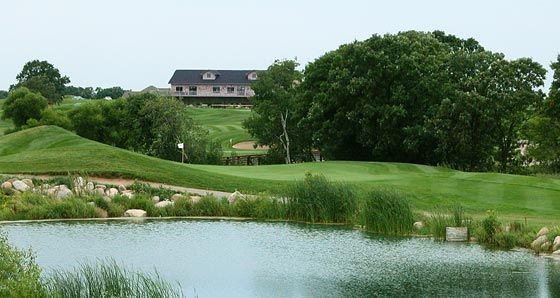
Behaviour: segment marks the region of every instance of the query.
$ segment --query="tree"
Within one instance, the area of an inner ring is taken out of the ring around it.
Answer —
[[[47,108],[48,103],[46,99],[39,94],[31,92],[30,90],[24,87],[21,87],[10,92],[3,106],[3,112],[2,119],[11,119],[16,127],[20,128],[27,123],[28,120],[32,119],[39,120],[43,111]]]
[[[67,95],[80,96],[83,98],[90,99],[94,98],[94,90],[92,87],[88,87],[82,88],[84,87],[67,86],[64,94]]]
[[[21,72],[16,76],[17,82],[16,86],[11,86],[10,90],[20,87],[26,87],[31,91],[39,93],[48,99],[50,103],[60,103],[65,92],[65,85],[70,82],[69,78],[61,75],[58,69],[48,62],[46,61],[33,60],[25,64]]]
[[[298,119],[297,99],[298,89],[298,85],[302,78],[301,72],[297,70],[298,63],[293,60],[276,60],[266,71],[260,72],[258,80],[251,86],[255,93],[251,99],[253,106],[253,114],[242,124],[252,136],[256,138],[259,145],[266,145],[270,146],[272,151],[280,150],[285,157],[285,162],[290,164],[293,160],[292,150],[295,143],[297,152],[301,157],[303,150],[302,131],[297,128]]]
[[[95,89],[95,98],[98,99],[102,99],[106,97],[111,97],[109,98],[116,99],[122,97],[125,91],[120,87],[113,87],[104,89],[99,87]]]
[[[8,91],[2,90],[0,90],[0,99],[3,99],[7,97],[8,95]]]

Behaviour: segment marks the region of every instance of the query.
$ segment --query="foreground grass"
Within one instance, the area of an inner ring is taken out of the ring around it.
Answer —
[[[385,186],[407,193],[414,212],[432,212],[439,207],[460,203],[475,220],[484,217],[488,209],[497,210],[503,221],[527,221],[529,225],[560,224],[560,180],[550,178],[509,175],[490,173],[468,173],[441,168],[410,164],[365,162],[332,162],[246,167],[187,165],[157,159],[84,139],[57,127],[39,127],[0,137],[0,173],[58,174],[83,173],[88,175],[129,177],[181,186],[230,191],[239,190],[243,192],[277,192],[304,178],[306,172],[322,174],[330,180],[347,182],[363,194],[379,186]]]

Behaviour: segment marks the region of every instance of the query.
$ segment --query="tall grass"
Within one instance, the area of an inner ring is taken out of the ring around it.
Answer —
[[[49,274],[45,281],[45,286],[51,297],[63,298],[78,297],[94,298],[101,297],[150,297],[161,298],[184,297],[180,286],[171,284],[161,278],[157,272],[150,274],[134,271],[121,267],[113,260],[106,260],[91,264],[82,264],[70,271],[64,270],[55,270]]]
[[[330,181],[322,175],[313,175],[307,172],[303,181],[298,181],[287,187],[285,195],[286,199],[286,215],[288,219],[311,222],[347,223],[352,222],[355,216],[357,208],[357,197],[355,191],[350,185],[343,183]]]
[[[362,220],[363,224],[368,231],[381,234],[399,235],[411,233],[413,222],[413,215],[408,201],[402,193],[386,188],[380,188],[369,192],[364,202],[364,206],[362,210]]]

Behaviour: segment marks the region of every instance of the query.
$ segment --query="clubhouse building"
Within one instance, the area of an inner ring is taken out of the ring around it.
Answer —
[[[250,84],[258,78],[257,70],[176,70],[169,81],[171,88],[171,95],[180,99],[189,104],[249,104],[249,98],[254,95]]]

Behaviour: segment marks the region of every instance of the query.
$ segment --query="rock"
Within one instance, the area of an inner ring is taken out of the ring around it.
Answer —
[[[12,182],[12,185],[15,190],[19,191],[24,192],[30,189],[30,188],[27,184],[20,180],[15,180],[17,181]]]
[[[103,199],[104,201],[109,203],[113,201],[112,200],[111,198],[107,196],[103,196]]]
[[[546,242],[547,242],[547,237],[546,235],[542,235],[538,237],[531,243],[531,248],[536,251],[538,251],[540,250],[542,245]]]
[[[15,178],[11,178],[7,180],[9,182],[13,184],[13,182],[16,182],[14,181],[19,180]]]
[[[34,188],[35,187],[33,181],[30,179],[22,179],[21,181],[31,188]]]
[[[96,208],[96,209],[98,216],[98,217],[103,218],[108,218],[108,212],[105,210],[101,208]]]
[[[95,188],[94,183],[92,182],[87,182],[86,186],[86,190],[89,190],[87,191],[92,192]]]
[[[95,188],[94,192],[96,195],[103,196],[105,195],[105,190],[101,188]]]
[[[468,228],[466,227],[446,227],[446,241],[453,242],[460,242],[467,241],[468,239]]]
[[[125,186],[124,185],[120,185],[119,184],[118,189],[120,192],[125,192],[127,190]]]
[[[56,187],[56,197],[60,199],[65,199],[72,195],[73,194],[71,190],[65,185],[60,185]]]
[[[169,206],[173,206],[174,204],[174,202],[172,201],[164,200],[166,201],[162,201],[155,204],[155,207],[160,208],[164,208]]]
[[[12,183],[8,181],[6,181],[2,183],[1,186],[2,189],[7,190],[12,188]]]
[[[96,188],[100,188],[104,190],[108,189],[107,188],[106,186],[102,184],[99,184],[94,187]]]
[[[171,201],[173,201],[174,202],[182,198],[183,198],[185,197],[181,194],[174,194],[173,196],[172,194]]]
[[[152,200],[154,203],[158,203],[160,201],[160,197],[158,196],[154,196],[153,195]]]
[[[190,196],[191,203],[195,204],[199,202],[201,199],[201,197],[199,196]]]
[[[555,250],[552,254],[556,255],[560,255],[560,248],[559,250]]]
[[[128,209],[130,210],[126,210],[124,214],[124,217],[145,217],[147,216],[147,212],[143,210],[139,209]]]
[[[96,206],[95,202],[88,202],[87,204],[91,206],[95,206],[94,207]]]
[[[132,199],[134,196],[133,192],[130,190],[126,190],[122,192],[121,195],[130,199]]]
[[[239,199],[241,199],[245,197],[245,196],[238,191],[236,190],[235,192],[228,196],[228,201],[229,203],[233,203]]]
[[[560,236],[556,236],[553,242],[553,251],[555,251],[560,250]]]
[[[85,180],[82,177],[78,176],[80,177],[76,177],[73,182],[74,182],[74,187],[80,190],[85,188],[86,184]]]
[[[118,190],[115,188],[110,188],[106,190],[105,193],[108,197],[112,198],[116,196],[118,194]]]
[[[414,228],[418,230],[422,229],[425,226],[423,222],[419,221],[417,223],[416,221],[413,225]]]
[[[548,241],[547,241],[541,245],[540,250],[541,251],[545,252],[550,250],[551,246],[551,243]]]
[[[540,229],[536,236],[536,238],[541,237],[539,236],[547,235],[549,233],[549,229],[546,227],[544,227]]]

